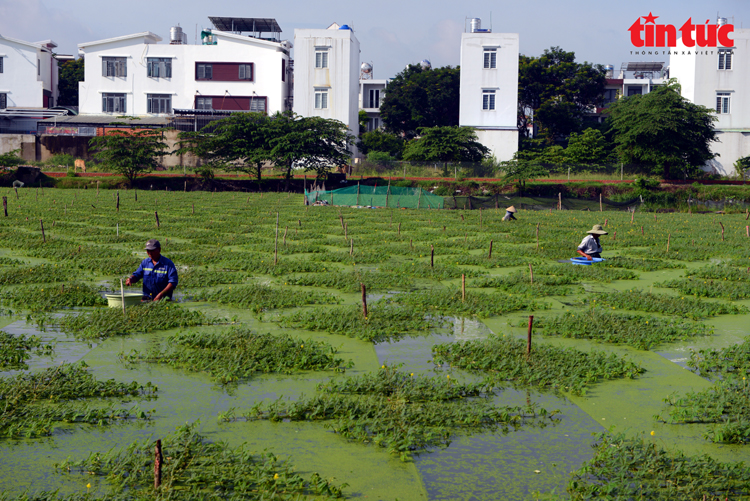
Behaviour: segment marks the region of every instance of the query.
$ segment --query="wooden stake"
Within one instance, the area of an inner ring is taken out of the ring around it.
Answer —
[[[117,191],[116,200],[116,211],[119,212],[120,201],[119,192],[120,191]]]
[[[286,237],[288,229],[288,226],[285,226],[285,231],[283,237],[283,245],[286,246]]]
[[[44,230],[42,218],[41,220],[40,218],[41,233],[42,232],[43,240],[46,244],[46,238]]]
[[[656,223],[657,221],[657,215],[655,211],[654,215],[654,219]]]
[[[492,258],[492,254],[493,240],[491,240],[489,246],[488,259],[490,259]]]
[[[160,223],[157,210],[153,213],[155,214],[155,218],[157,227],[158,228],[160,227]]]
[[[644,229],[642,225],[641,227],[642,237],[644,234]]]
[[[750,226],[746,226],[746,234],[749,239],[750,237]]]
[[[616,240],[616,231],[615,229],[613,236],[613,241]]]
[[[187,180],[185,180],[184,183],[184,192],[186,192],[187,182]]]
[[[137,194],[137,189],[138,188],[134,189],[134,199],[136,203],[138,201]]]
[[[350,239],[350,256],[353,256],[353,239],[354,238]]]
[[[123,315],[126,316],[126,307],[124,293],[124,289],[123,282],[122,278],[120,278],[121,292],[121,301],[122,305]]]
[[[346,242],[348,239],[348,224],[345,224],[344,227],[344,238]]]
[[[158,489],[160,487],[162,478],[162,463],[163,461],[161,440],[159,438],[156,442],[155,448],[154,471],[154,489]]]
[[[279,222],[279,213],[277,212],[276,224],[275,235],[275,241],[274,262],[274,266],[276,266],[277,262],[278,244]]]
[[[668,234],[668,238],[666,251],[668,254],[670,245],[671,234]]]
[[[465,302],[466,295],[466,291],[465,289],[466,285],[465,274],[462,274],[462,302]]]
[[[434,268],[434,247],[431,243],[431,268]]]
[[[724,227],[723,223],[719,222],[719,223],[721,227],[721,231],[722,241],[724,241]]]
[[[608,219],[605,219],[604,227],[607,227],[608,223]]]
[[[631,224],[635,223],[634,222],[634,214],[635,210],[633,209],[631,212]]]
[[[536,249],[539,250],[539,233],[540,223],[537,223],[536,228]]]
[[[602,195],[600,192],[599,196],[600,212],[604,211],[603,210],[602,203]]]
[[[558,195],[558,210],[561,210],[561,192],[559,192]]]
[[[14,187],[15,193],[17,197],[17,201],[19,199],[18,190],[16,187]]]
[[[530,277],[530,282],[533,286],[533,270],[532,265],[533,264],[529,263]]]
[[[527,356],[531,354],[532,348],[532,339],[533,321],[534,317],[532,314],[529,318],[527,337]]]
[[[3,201],[3,205],[4,213],[5,217],[8,217],[7,204],[7,197],[5,196],[2,197]]]
[[[363,315],[366,320],[368,316],[367,300],[366,293],[366,287],[364,283],[361,283],[361,299],[362,301]]]

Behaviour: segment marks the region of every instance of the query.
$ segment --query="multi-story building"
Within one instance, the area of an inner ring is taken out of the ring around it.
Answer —
[[[211,112],[215,110],[232,111],[252,111],[272,113],[291,109],[290,97],[291,93],[290,42],[279,40],[281,30],[274,19],[236,18],[210,18],[215,28],[202,31],[200,45],[189,45],[180,27],[170,29],[170,43],[159,43],[163,39],[150,31],[79,44],[79,51],[86,56],[85,80],[79,84],[80,115],[96,114],[148,116],[171,115],[177,110]]]
[[[480,142],[488,148],[498,161],[510,160],[518,148],[517,107],[518,81],[519,35],[510,33],[493,33],[489,30],[482,30],[480,19],[471,19],[471,32],[462,34],[460,60],[460,100],[459,125],[474,128]]]
[[[295,83],[293,111],[303,116],[316,116],[342,121],[355,136],[359,132],[358,117],[359,63],[360,45],[352,29],[346,25],[340,26],[334,23],[326,29],[296,29],[294,41],[295,45],[295,64],[294,73]]]
[[[718,141],[711,144],[712,152],[720,155],[706,165],[707,169],[722,175],[735,175],[734,163],[740,158],[750,155],[750,62],[750,29],[735,29],[733,47],[705,48],[686,47],[681,38],[677,40],[676,54],[671,56],[671,76],[676,78],[680,85],[682,96],[694,103],[715,110],[718,120],[715,124]],[[726,19],[720,18],[718,24],[726,24]]]
[[[366,132],[369,132],[381,128],[383,124],[380,117],[380,107],[385,96],[385,91],[388,83],[388,79],[360,79],[359,92],[359,109],[365,111],[368,116],[368,120]]]
[[[58,64],[53,51],[58,45],[50,40],[33,43],[10,38],[0,35],[0,109],[15,108],[51,108],[57,103],[58,91]]]
[[[603,103],[592,112],[588,117],[602,123],[606,118],[605,110],[610,104],[623,97],[648,94],[655,87],[666,84],[669,78],[669,69],[664,62],[627,62],[622,64],[618,77],[614,78],[614,67],[610,65],[605,66],[606,78]]]

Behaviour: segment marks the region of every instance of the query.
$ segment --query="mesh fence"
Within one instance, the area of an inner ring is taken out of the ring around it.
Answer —
[[[364,186],[356,185],[329,191],[323,190],[305,191],[305,195],[309,204],[317,202],[326,202],[331,205],[403,208],[430,209],[442,209],[445,205],[444,198],[433,194],[421,188],[385,186]]]
[[[641,201],[637,198],[626,202],[616,202],[605,198],[601,198],[601,206],[599,198],[593,199],[577,198],[573,199],[559,198],[549,198],[522,196],[518,194],[505,194],[486,197],[463,196],[445,197],[445,209],[464,209],[468,210],[485,209],[504,209],[510,206],[523,210],[585,210],[595,211],[604,210],[613,211],[628,210],[636,206],[640,205]]]

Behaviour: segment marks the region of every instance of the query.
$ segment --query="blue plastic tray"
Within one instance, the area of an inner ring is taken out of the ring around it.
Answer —
[[[575,257],[570,259],[570,262],[575,265],[592,265],[592,264],[604,261],[604,258],[594,258],[590,261],[583,257]]]

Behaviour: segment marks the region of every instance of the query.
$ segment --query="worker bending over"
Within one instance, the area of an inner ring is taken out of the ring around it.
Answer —
[[[161,255],[160,241],[151,238],[146,244],[146,251],[149,257],[143,260],[138,268],[126,281],[126,285],[131,285],[138,282],[142,277],[143,281],[143,300],[149,300],[158,301],[165,298],[171,299],[174,290],[178,284],[178,276],[176,268],[173,262],[169,259]]]
[[[513,215],[517,212],[514,206],[509,206],[511,207],[506,208],[506,213],[504,217],[501,219],[504,221],[516,220],[515,216]]]
[[[600,258],[603,250],[598,238],[602,235],[606,235],[609,233],[604,230],[601,225],[598,224],[593,226],[593,228],[587,232],[588,234],[577,248],[577,253],[584,257],[589,261],[595,258]]]

